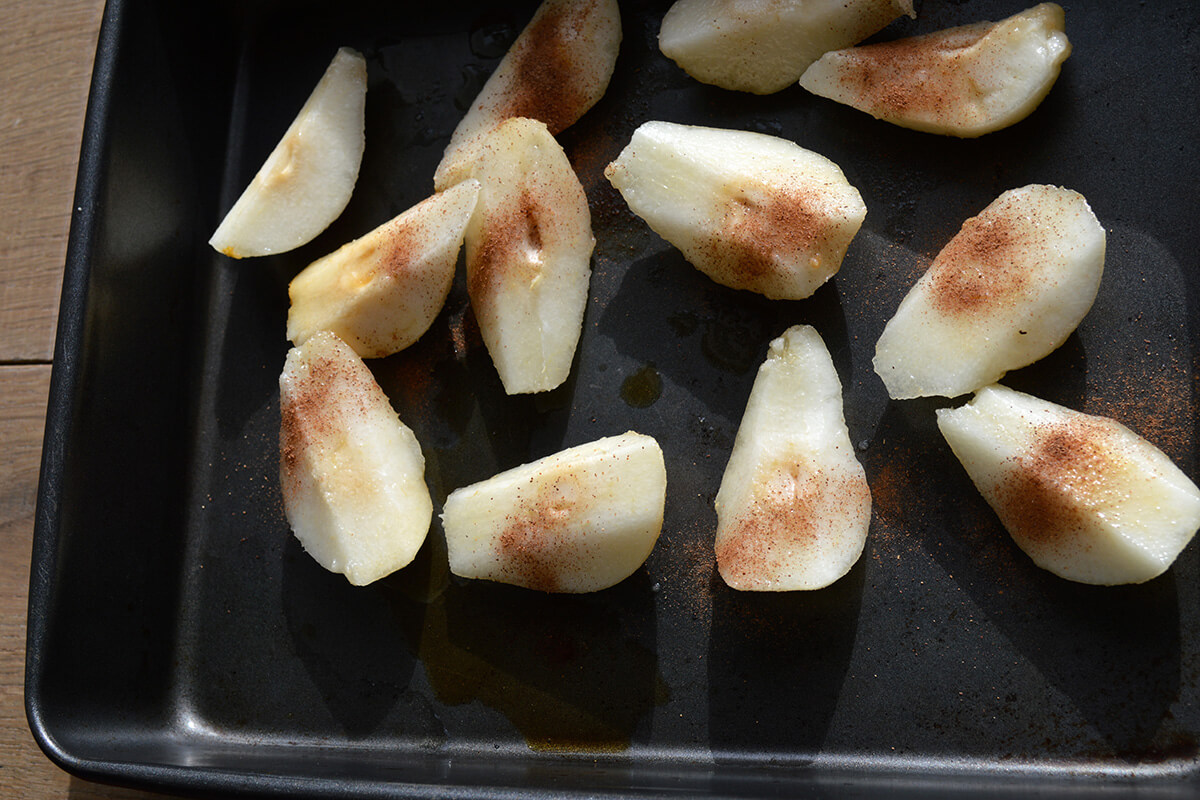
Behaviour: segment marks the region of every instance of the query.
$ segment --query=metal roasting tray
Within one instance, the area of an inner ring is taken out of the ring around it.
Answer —
[[[26,694],[31,730],[52,760],[84,778],[181,793],[330,797],[737,796],[1056,796],[1108,791],[1184,797],[1200,792],[1200,548],[1193,544],[1167,574],[1144,585],[1105,589],[1068,583],[1036,568],[1011,542],[936,431],[933,401],[889,402],[870,365],[874,343],[905,290],[962,223],[1006,189],[1039,181],[1081,190],[1109,232],[1106,270],[1096,306],[1062,348],[1005,382],[1067,405],[1116,417],[1161,446],[1192,478],[1197,478],[1200,311],[1196,186],[1200,184],[1200,8],[1189,1],[1064,3],[1074,52],[1046,102],[1021,124],[973,141],[901,130],[793,88],[766,98],[727,92],[692,81],[655,48],[666,0],[623,4],[624,43],[608,95],[560,139],[589,194],[598,245],[582,340],[569,384],[544,396],[505,397],[474,325],[460,278],[442,315],[416,346],[371,367],[424,448],[436,510],[452,489],[573,444],[632,429],[657,437],[666,455],[669,485],[664,533],[646,566],[616,588],[589,596],[554,596],[449,577],[439,523],[414,565],[367,588],[355,588],[307,558],[287,529],[277,482],[278,377],[286,350],[287,283],[304,265],[429,195],[435,164],[465,106],[534,9],[532,0],[110,2],[105,12],[82,151],[48,415],[31,576]],[[786,137],[835,160],[870,209],[839,274],[806,302],[777,302],[714,285],[632,215],[601,171],[647,119],[751,129]],[[865,555],[845,578],[821,592],[760,596],[729,591],[714,573],[712,503],[754,375],[771,338],[800,321],[820,329],[844,383],[846,419],[873,488],[874,514]],[[358,47],[368,58],[367,151],[349,209],[317,240],[291,254],[234,263],[207,248],[206,238],[277,140],[340,44]],[[879,39],[1016,13],[1016,0],[926,0]]]

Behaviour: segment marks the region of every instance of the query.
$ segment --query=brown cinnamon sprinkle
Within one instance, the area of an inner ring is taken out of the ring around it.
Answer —
[[[797,554],[819,550],[828,532],[826,520],[840,515],[844,510],[860,508],[870,491],[865,482],[852,475],[831,475],[807,463],[797,462],[783,467],[783,471],[758,498],[754,506],[739,518],[717,547],[716,556],[720,574],[731,587],[739,589],[766,588],[791,572],[789,563]]]
[[[585,488],[575,475],[563,475],[521,504],[498,539],[498,554],[502,562],[502,572],[517,585],[546,592],[560,591],[564,577],[585,573],[588,569],[586,550],[579,552],[583,544],[577,537],[567,538],[571,522]]]
[[[426,225],[417,221],[405,220],[405,224],[396,225],[388,234],[386,244],[380,245],[385,250],[379,262],[381,270],[384,274],[399,277],[410,271],[413,262],[425,252],[424,244],[430,238]],[[374,253],[364,253],[363,258],[369,258]]]
[[[381,392],[367,369],[352,362],[340,362],[331,356],[323,355],[308,360],[308,375],[297,376],[290,384],[290,390],[281,393],[280,466],[285,498],[296,491],[304,477],[299,461],[304,451],[312,447],[320,447],[344,427],[343,420],[349,415],[366,413],[368,392]]]
[[[741,192],[726,208],[717,233],[701,246],[712,263],[726,271],[730,283],[738,288],[757,289],[781,269],[778,262],[784,265],[804,260],[821,247],[827,231],[819,210],[823,198],[819,190],[803,187],[765,187],[761,197],[753,197],[746,191]],[[816,269],[821,264],[803,264]]]
[[[1152,352],[1147,348],[1144,361],[1140,362],[1137,369],[1127,367],[1109,374],[1085,400],[1084,412],[1112,418],[1134,430],[1177,462],[1189,458],[1194,451],[1194,428],[1186,423],[1197,418],[1196,404],[1192,398],[1200,395],[1200,374],[1193,375],[1189,364],[1174,353],[1164,356],[1156,350]]]
[[[1017,458],[1010,471],[998,484],[995,491],[998,514],[1013,537],[1024,548],[1039,552],[1060,552],[1088,548],[1087,542],[1081,538],[1085,521],[1085,514],[1072,499],[1088,493],[1098,479],[1113,468],[1106,449],[1114,434],[1108,423],[1102,419],[1076,418],[1065,422],[1047,423],[1040,427],[1031,453]]]
[[[883,116],[939,115],[956,104],[962,77],[954,62],[957,53],[974,45],[988,33],[995,23],[982,22],[972,25],[899,40],[857,47],[841,52],[842,83],[855,94],[856,103],[880,109]]]
[[[500,117],[524,117],[537,119],[545,123],[552,134],[557,134],[577,120],[583,108],[590,105],[589,98],[599,90],[589,70],[578,69],[574,61],[583,22],[595,10],[596,0],[585,3],[562,3],[549,8],[526,29],[512,51],[513,65],[517,78],[512,85],[521,91],[506,96],[499,106]]]
[[[1031,244],[1017,219],[1022,214],[1017,204],[1010,199],[997,206],[991,206],[979,215],[967,220],[960,231],[936,257],[929,271],[934,307],[943,313],[955,315],[968,314],[1003,303],[1016,303],[1030,282],[1029,265]]]
[[[505,284],[514,281],[527,285],[531,284],[540,272],[539,264],[529,259],[511,257],[525,247],[539,253],[543,246],[543,226],[553,217],[544,207],[546,202],[527,189],[519,194],[514,203],[502,207],[489,214],[482,226],[480,240],[468,255],[467,271],[469,296],[478,313],[482,313]]]

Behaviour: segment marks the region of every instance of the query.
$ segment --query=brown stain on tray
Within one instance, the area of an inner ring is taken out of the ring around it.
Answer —
[[[394,583],[407,596],[397,602],[396,616],[410,647],[422,663],[428,682],[439,702],[451,707],[478,702],[502,714],[535,751],[607,753],[627,751],[637,728],[653,708],[668,701],[668,689],[658,669],[658,656],[629,626],[653,632],[653,619],[631,620],[612,611],[612,599],[558,595],[484,582],[461,583],[445,574],[444,552],[432,555],[428,546],[419,557],[414,574]],[[637,575],[606,592],[648,594],[644,576]],[[424,569],[419,592],[406,591],[401,583]]]

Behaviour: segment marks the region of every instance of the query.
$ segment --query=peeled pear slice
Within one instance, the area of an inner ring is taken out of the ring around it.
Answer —
[[[352,585],[366,585],[409,564],[423,544],[432,520],[432,501],[424,479],[424,457],[413,432],[400,421],[372,374],[351,348],[331,333],[323,330],[289,351],[280,380],[280,479],[285,512],[296,538],[317,562],[332,572],[344,574]]]
[[[451,572],[462,577],[491,580],[547,592],[578,593],[597,591],[615,585],[635,572],[651,553],[662,527],[667,479],[662,452],[653,437],[629,432],[575,447],[501,473],[485,481],[457,489],[448,497],[442,514]]]
[[[877,343],[874,367],[894,400],[924,396],[959,396],[994,382],[1006,372],[1032,363],[1059,347],[1083,319],[1095,300],[1103,271],[1107,235],[1082,195],[1061,187],[1032,185],[1004,192],[977,216],[967,220],[902,301]]]
[[[807,69],[799,84],[814,94],[854,107],[877,118],[906,128],[967,138],[975,137],[1010,126],[1032,113],[1050,91],[1072,49],[1064,31],[1065,17],[1062,8],[1052,3],[1043,3],[999,22],[982,22],[910,38],[828,52]]]
[[[659,49],[696,80],[728,89],[769,95],[796,83],[805,70],[825,52],[848,47],[878,32],[903,13],[915,18],[911,0],[805,0],[783,3],[772,0],[677,0],[664,16],[659,35]]]
[[[857,190],[849,184],[840,168],[830,160],[784,139],[758,133],[651,121],[640,126],[618,158],[605,169],[605,176],[621,193],[632,211],[668,242],[680,249],[690,263],[721,285],[756,292],[773,299],[804,299],[837,272],[849,245],[865,218],[866,208]]]
[[[456,128],[435,173],[435,188],[440,191],[467,176],[480,140],[507,118],[522,117],[543,121],[552,134],[558,134],[582,117],[604,94],[612,76],[622,37],[620,13],[617,0],[545,0],[492,74]]]
[[[210,239],[210,246],[233,259],[286,252],[311,241],[342,213],[349,201],[357,179],[365,145],[365,101],[367,78],[365,59],[351,48],[341,48],[291,125]]]
[[[842,386],[820,334],[810,326],[798,324],[770,343],[768,356],[758,371],[715,502],[718,522],[715,543],[718,570],[725,582],[734,589],[750,591],[810,590],[825,587],[847,573],[863,552],[871,514],[871,495],[862,466],[855,457],[843,415]]]
[[[959,460],[1018,545],[1039,566],[1065,579],[1091,584],[1110,585],[1146,582],[1166,571],[1200,528],[1200,490],[1163,452],[1126,427],[1109,418],[1086,414],[995,384],[981,389],[967,406],[938,410],[938,425]]]
[[[542,122],[515,117],[504,122],[483,140],[470,174],[481,183],[478,205],[465,233],[468,294],[484,340],[507,394],[543,392],[557,387],[567,379],[581,332],[590,279],[590,258],[595,243],[586,195],[565,154]]]
[[[427,199],[361,237],[307,266],[289,285],[290,306],[286,336],[295,344],[302,344],[319,330],[332,331],[364,358],[384,357],[410,346],[426,332],[442,308],[450,291],[466,227],[476,207],[480,184],[472,178]]]

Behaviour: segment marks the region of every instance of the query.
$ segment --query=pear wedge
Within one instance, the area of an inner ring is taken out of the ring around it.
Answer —
[[[615,585],[635,572],[649,556],[662,528],[667,477],[662,452],[653,437],[629,432],[567,449],[537,461],[508,470],[482,482],[455,490],[447,499],[442,516],[451,572],[462,577],[491,580],[547,592],[578,593],[597,591]]]
[[[994,382],[1006,372],[1033,363],[1061,345],[1084,318],[1094,302],[1103,272],[1107,234],[1081,194],[1061,187],[1032,185],[1004,192],[977,216],[967,220],[905,297],[877,342],[874,366],[894,400],[925,396],[959,396]]]
[[[340,215],[348,203],[356,183],[365,145],[366,63],[361,54],[347,47],[339,50],[305,104],[246,189],[226,215],[208,243],[216,250],[233,258],[268,255],[289,251],[312,240]]]
[[[802,299],[809,296],[838,271],[848,247],[865,218],[866,208],[858,191],[850,185],[839,167],[825,157],[780,138],[758,133],[653,121],[641,124],[617,159],[606,167],[605,176],[621,193],[631,210],[667,241],[679,249],[691,264],[720,284],[761,294],[773,299]]]
[[[915,37],[828,52],[807,69],[799,84],[814,94],[842,103],[899,126],[927,132],[970,138],[1005,128],[1025,118],[1042,102],[1057,80],[1062,64],[1072,51],[1064,30],[1065,16],[1061,6],[1046,2],[999,22],[982,22]]]
[[[450,290],[466,227],[474,211],[479,193],[479,181],[470,179],[425,200],[372,231],[309,265],[289,285],[290,304],[287,332],[288,339],[298,346],[320,330],[332,331],[364,358],[382,357],[403,350],[423,336],[444,305]]]
[[[828,51],[849,47],[878,32],[903,13],[915,17],[911,0],[802,0],[798,2],[779,3],[772,0],[677,0],[664,16],[659,35],[659,49],[696,80],[722,88],[768,95],[793,85],[813,62]]]
[[[522,117],[543,121],[554,136],[578,120],[605,94],[614,69],[622,37],[620,12],[617,0],[545,0],[487,81],[454,131],[435,174],[435,189],[440,191],[467,176],[481,140],[507,118]]]
[[[471,174],[481,185],[477,208],[468,226],[465,241],[468,293],[483,339],[508,394],[543,392],[559,386],[568,377],[581,332],[590,279],[590,258],[595,243],[586,195],[566,156],[542,122],[515,117],[502,123],[482,141]]]
[[[280,479],[285,512],[296,538],[317,562],[332,572],[344,574],[352,585],[366,585],[409,564],[420,548],[432,521],[432,501],[424,479],[424,456],[414,434],[399,419],[372,374],[351,348],[331,333],[323,330],[289,352],[280,379]]]
[[[843,415],[842,386],[824,343],[816,329],[804,325],[792,327],[770,344],[768,356],[757,374],[715,502],[718,522],[715,543],[718,572],[731,588],[749,591],[816,590],[832,583],[851,569],[863,551],[871,515],[871,496],[863,468],[855,457]]]
[[[981,389],[965,407],[938,410],[938,425],[958,459],[1017,544],[1039,566],[1065,579],[1091,584],[1110,585],[1145,582],[1165,572],[1200,529],[1200,490],[1163,452],[1125,426],[1109,418],[1086,414],[995,384]]]

